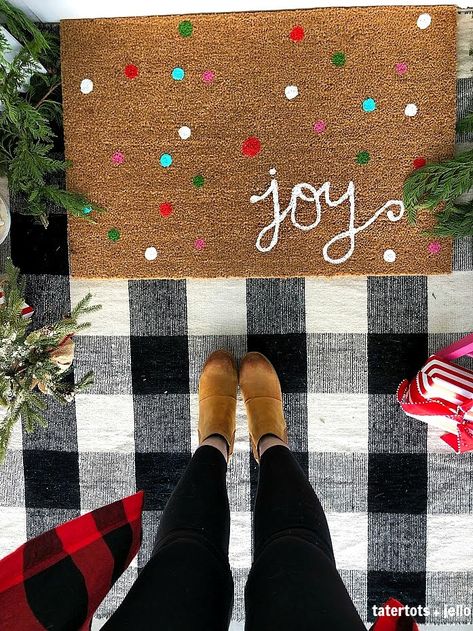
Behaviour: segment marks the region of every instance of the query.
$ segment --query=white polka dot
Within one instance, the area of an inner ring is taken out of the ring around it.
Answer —
[[[413,103],[411,103],[406,105],[405,110],[404,112],[406,116],[412,117],[416,115],[418,111],[417,105]]]
[[[274,175],[276,174],[276,170],[275,168],[271,168],[270,167],[269,174],[273,176]]]
[[[418,28],[423,29],[425,29],[429,27],[431,23],[432,19],[429,13],[424,13],[418,16],[417,23]]]
[[[285,87],[285,95],[287,99],[291,100],[297,97],[299,93],[298,88],[298,87],[294,85],[290,85]]]
[[[158,254],[157,249],[154,247],[148,247],[145,252],[145,258],[150,261],[151,261],[156,259]]]
[[[391,249],[387,249],[384,253],[384,260],[389,263],[391,263],[395,261],[396,259],[396,253]]]
[[[184,140],[188,139],[191,135],[191,131],[190,127],[186,126],[181,126],[178,131],[179,137]]]
[[[86,78],[81,81],[80,88],[81,92],[85,94],[88,94],[93,91],[93,81],[90,79]]]

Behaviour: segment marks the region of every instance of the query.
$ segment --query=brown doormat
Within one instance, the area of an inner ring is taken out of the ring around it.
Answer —
[[[61,25],[64,114],[67,157],[73,161],[67,184],[108,209],[95,226],[76,218],[70,219],[69,230],[72,275],[79,277],[172,278],[186,277],[253,276],[270,277],[347,274],[420,274],[448,272],[451,268],[451,241],[431,239],[408,224],[401,204],[403,179],[417,165],[451,156],[455,144],[456,8],[451,6],[298,10],[269,12],[63,21]]]

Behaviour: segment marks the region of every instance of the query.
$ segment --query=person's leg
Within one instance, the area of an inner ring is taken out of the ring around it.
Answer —
[[[301,468],[287,446],[287,430],[283,410],[281,388],[277,374],[270,362],[260,353],[247,353],[240,366],[240,386],[245,402],[251,441],[255,458],[261,463],[254,515],[254,561],[245,590],[246,631],[361,631],[365,629],[336,569],[329,530],[321,504]]]
[[[233,601],[233,581],[228,561],[230,516],[226,484],[227,454],[232,454],[235,433],[236,397],[238,383],[235,363],[231,355],[223,351],[217,351],[209,357],[203,369],[199,384],[199,417],[198,432],[200,445],[168,502],[161,518],[152,558],[147,564],[121,605],[105,626],[106,631],[156,630],[165,631],[227,631],[231,616]]]
[[[103,628],[107,631],[155,630],[166,631],[226,631],[229,625],[233,602],[233,582],[228,562],[228,549],[230,517],[226,485],[226,460],[219,449],[208,445],[203,445],[197,449],[191,461],[169,500],[161,518],[153,555],[142,571],[121,605]]]
[[[260,451],[261,455],[259,478],[254,515],[254,561],[245,590],[247,631],[287,631],[292,628],[301,631],[363,631],[365,627],[354,606],[336,569],[329,530],[323,509],[304,473],[291,452],[281,443]]]

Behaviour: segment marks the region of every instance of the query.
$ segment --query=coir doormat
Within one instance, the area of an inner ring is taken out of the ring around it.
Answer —
[[[427,161],[445,158],[453,153],[455,122],[456,10],[453,6],[330,9],[69,21],[61,23],[61,34],[66,152],[73,164],[68,181],[69,188],[83,192],[107,209],[94,226],[77,218],[70,219],[69,231],[72,275],[80,277],[176,278],[181,277],[258,276],[264,277],[351,274],[419,274],[449,272],[451,265],[451,244],[422,235],[423,226],[409,227],[402,204],[402,184],[408,172]]]

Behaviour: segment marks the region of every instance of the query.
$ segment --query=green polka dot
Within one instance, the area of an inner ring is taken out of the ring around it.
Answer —
[[[179,32],[182,37],[189,37],[191,36],[193,31],[193,26],[190,20],[183,20],[185,21],[181,21],[178,28]]]
[[[337,67],[343,67],[345,64],[346,60],[346,56],[344,52],[339,51],[334,53],[331,58],[332,63]]]
[[[204,186],[205,181],[204,177],[201,175],[196,175],[193,179],[193,184],[196,188],[200,188]]]
[[[365,151],[362,151],[357,154],[356,158],[356,162],[361,165],[366,164],[370,161],[370,156],[369,152]]]
[[[120,232],[117,228],[113,228],[108,231],[107,235],[110,241],[117,242],[120,238]]]

